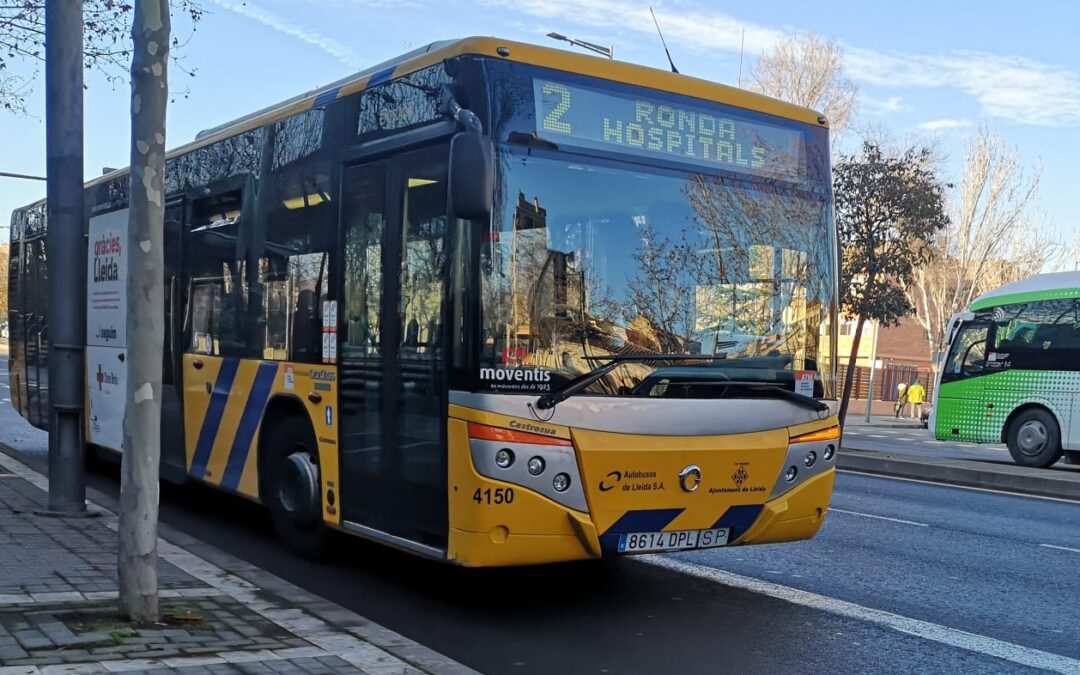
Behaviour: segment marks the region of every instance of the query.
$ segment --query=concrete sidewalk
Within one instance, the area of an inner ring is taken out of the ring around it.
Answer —
[[[131,626],[116,619],[117,516],[102,504],[109,500],[102,495],[90,494],[99,517],[70,519],[48,518],[36,514],[47,502],[47,478],[20,462],[0,445],[0,675],[131,671],[157,673],[369,673],[373,674],[474,673],[470,669],[335,604],[315,596],[260,569],[162,525],[159,546],[159,580],[162,614],[161,624]]]
[[[1080,501],[1080,469],[1060,462],[1046,469],[1022,467],[1014,464],[1004,446],[936,441],[919,422],[880,416],[872,417],[869,426],[861,416],[848,416],[837,465],[841,469],[963,486],[1007,491],[1040,496]]]
[[[865,416],[861,414],[854,415],[849,413],[845,423],[845,428],[851,427],[862,428],[870,427],[885,428],[911,429],[914,430],[925,429],[921,422],[908,418],[897,418],[892,416],[880,415],[872,415],[869,422],[865,421]]]

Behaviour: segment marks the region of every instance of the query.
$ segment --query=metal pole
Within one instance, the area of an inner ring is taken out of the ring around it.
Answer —
[[[867,402],[864,420],[869,425],[871,417],[874,388],[874,379],[877,359],[876,359],[880,326],[880,322],[875,321],[873,324],[874,328],[874,335],[872,343],[872,347],[870,363],[870,371],[867,396]]]
[[[86,514],[83,421],[84,402],[85,290],[86,246],[84,236],[83,161],[83,8],[81,0],[46,0],[46,128],[47,176],[47,259],[49,286],[48,323],[49,399],[52,413],[49,440],[49,484],[48,511],[57,515],[81,515]]]

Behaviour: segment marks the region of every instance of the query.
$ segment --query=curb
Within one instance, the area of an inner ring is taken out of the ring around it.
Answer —
[[[928,481],[960,486],[981,488],[1075,501],[1080,501],[1080,472],[1060,471],[1049,469],[1038,469],[998,463],[956,459],[929,460],[908,455],[842,448],[837,460],[837,467],[842,470]]]

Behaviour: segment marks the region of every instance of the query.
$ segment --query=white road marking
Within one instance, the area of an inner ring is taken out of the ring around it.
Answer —
[[[664,557],[650,555],[639,559],[643,562],[731,587],[765,595],[795,604],[861,621],[876,624],[906,634],[984,655],[1002,659],[1021,665],[1071,675],[1080,672],[1080,660],[900,615],[817,594],[708,567]]]
[[[1061,546],[1054,545],[1050,544],[1040,544],[1040,546],[1051,549],[1067,551],[1076,553],[1080,553],[1080,549]]]
[[[887,438],[887,436],[886,435],[878,434],[868,434],[866,435],[870,438]]]
[[[876,515],[859,512],[840,509],[831,506],[828,511],[864,517],[917,526],[925,527],[929,527],[929,524],[912,521]]]
[[[948,488],[983,492],[1006,495],[1014,497],[1051,501],[1075,505],[1080,504],[1080,500],[1046,496],[1028,494],[998,489],[959,485],[919,479],[864,472],[851,469],[838,469],[839,473],[859,475],[864,477],[917,483],[944,488]]]

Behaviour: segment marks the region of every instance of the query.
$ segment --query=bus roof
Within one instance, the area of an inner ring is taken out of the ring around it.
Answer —
[[[606,79],[727,104],[817,126],[828,127],[828,120],[818,112],[738,88],[667,71],[554,48],[510,41],[492,37],[469,37],[461,39],[435,42],[366,69],[360,72],[221,125],[199,132],[193,141],[169,151],[166,157],[171,158],[235,135],[257,128],[419,70],[453,57],[469,54],[513,61]],[[87,187],[110,181],[127,173],[129,168],[122,168],[89,181]],[[41,199],[30,206],[45,202]]]
[[[1070,271],[1035,275],[1026,279],[1006,284],[976,298],[971,305],[971,312],[998,306],[1028,302],[1075,298],[1080,297],[1080,271]]]

